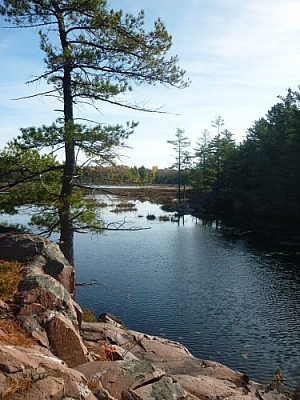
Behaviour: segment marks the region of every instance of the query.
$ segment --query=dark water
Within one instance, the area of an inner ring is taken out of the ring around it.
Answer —
[[[294,251],[288,253],[280,248],[270,250],[260,244],[259,248],[241,237],[237,238],[225,236],[220,228],[213,224],[209,226],[190,216],[185,217],[185,225],[172,222],[148,221],[146,217],[148,213],[158,216],[165,215],[157,206],[147,203],[139,203],[138,211],[115,215],[105,208],[104,215],[106,221],[122,221],[126,214],[126,227],[151,227],[151,229],[124,232],[113,231],[98,235],[76,235],[75,242],[76,277],[78,282],[88,282],[92,279],[99,279],[99,284],[77,288],[77,300],[83,307],[95,309],[96,316],[107,311],[119,316],[129,328],[146,332],[153,335],[165,336],[185,344],[194,355],[203,359],[213,359],[245,373],[252,379],[268,384],[277,366],[281,368],[289,386],[293,387],[300,377],[300,329],[299,322],[300,288],[299,255]]]

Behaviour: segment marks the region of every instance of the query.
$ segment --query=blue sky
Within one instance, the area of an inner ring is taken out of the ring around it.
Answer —
[[[103,123],[124,123],[128,120],[139,121],[139,127],[127,143],[133,148],[124,152],[123,164],[150,167],[154,166],[167,167],[172,165],[174,158],[171,145],[167,144],[167,140],[174,139],[177,128],[183,129],[194,145],[204,129],[208,129],[212,135],[216,134],[210,122],[220,115],[225,121],[224,127],[231,131],[237,141],[241,141],[254,121],[264,116],[278,100],[277,95],[284,95],[289,87],[297,91],[300,81],[299,73],[300,59],[300,0],[115,0],[109,0],[109,6],[136,14],[141,9],[145,9],[146,23],[150,29],[156,18],[160,17],[173,37],[173,46],[169,55],[178,54],[181,67],[185,69],[191,81],[190,87],[183,90],[160,87],[138,87],[129,97],[134,101],[141,102],[154,109],[163,106],[163,110],[171,114],[147,114],[99,104],[100,114],[86,107],[77,110],[76,116],[90,118]],[[0,41],[0,148],[19,133],[19,127],[35,126],[52,123],[59,115],[54,110],[60,106],[48,98],[36,98],[18,101],[10,100],[16,97],[29,96],[43,89],[45,84],[24,84],[27,80],[43,71],[43,54],[39,49],[37,33],[30,30],[13,30],[1,29]]]

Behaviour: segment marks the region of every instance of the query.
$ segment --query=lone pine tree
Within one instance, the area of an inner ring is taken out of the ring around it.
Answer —
[[[73,263],[73,248],[74,214],[72,214],[72,196],[76,181],[76,155],[78,150],[83,152],[88,159],[103,162],[111,162],[118,153],[117,149],[125,145],[124,141],[133,131],[136,123],[129,123],[124,127],[119,125],[115,126],[80,124],[75,121],[75,106],[83,102],[96,107],[98,101],[132,109],[150,112],[156,112],[143,106],[125,101],[120,96],[133,89],[133,85],[154,85],[159,84],[181,88],[187,87],[188,83],[184,77],[185,71],[179,68],[177,56],[168,57],[167,53],[172,45],[172,39],[161,20],[157,19],[152,30],[147,32],[144,27],[145,21],[144,11],[140,11],[137,16],[108,8],[106,0],[43,0],[39,1],[5,0],[0,3],[0,12],[10,24],[22,28],[36,28],[40,38],[40,47],[46,55],[44,59],[46,67],[44,73],[32,80],[34,82],[45,79],[50,87],[46,92],[35,94],[56,97],[63,105],[62,116],[50,127],[22,129],[22,133],[14,142],[14,146],[39,149],[50,147],[52,151],[64,147],[64,158],[58,206],[61,248],[68,260]]]

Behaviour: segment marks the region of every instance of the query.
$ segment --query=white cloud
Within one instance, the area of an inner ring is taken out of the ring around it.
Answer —
[[[154,108],[164,105],[164,111],[172,112],[172,115],[162,115],[139,113],[117,107],[110,107],[105,104],[99,104],[102,115],[84,106],[77,115],[96,120],[100,122],[119,123],[129,120],[139,120],[140,124],[130,142],[136,148],[128,153],[132,158],[126,161],[131,165],[160,166],[169,166],[172,162],[171,150],[165,141],[174,137],[177,127],[184,129],[191,140],[195,141],[205,128],[213,131],[210,125],[215,116],[220,115],[224,118],[226,126],[240,140],[255,119],[260,119],[278,100],[276,95],[284,95],[287,88],[291,87],[296,90],[299,83],[299,69],[300,55],[299,26],[300,4],[298,0],[184,0],[163,0],[157,1],[141,0],[137,2],[130,0],[110,0],[110,5],[136,14],[141,8],[145,9],[147,30],[151,28],[155,19],[161,16],[173,38],[174,45],[171,54],[179,54],[180,66],[186,69],[192,81],[191,86],[185,90],[145,87],[138,87],[127,99],[144,103]],[[20,31],[6,32],[0,38],[0,95],[1,141],[20,126],[35,125],[52,122],[58,115],[52,110],[58,106],[48,99],[36,99],[11,103],[10,98],[33,94],[39,87],[23,85],[30,75],[39,74],[43,69],[42,54],[38,47],[38,39],[36,33]]]

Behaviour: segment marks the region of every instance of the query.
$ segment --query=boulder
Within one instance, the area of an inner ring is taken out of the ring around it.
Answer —
[[[5,302],[1,300],[0,301],[0,318],[4,319],[5,318],[9,318],[10,314],[12,314],[12,310],[10,306]]]
[[[29,346],[31,347],[4,345],[0,344],[0,398],[9,400],[30,399],[58,399],[63,398],[91,400],[97,399],[88,388],[88,384],[84,376],[79,372],[67,367],[62,361],[56,357],[49,351],[36,346]]]
[[[198,359],[191,354],[186,347],[177,342],[131,330],[117,327],[106,323],[83,323],[81,328],[83,340],[92,341],[96,352],[96,342],[101,343],[104,339],[113,345],[124,358],[128,357],[127,361],[103,362],[85,364],[76,368],[85,375],[87,379],[100,380],[101,385],[115,397],[122,400],[180,399],[218,399],[222,398],[230,400],[287,400],[286,396],[275,391],[269,391],[264,387],[250,380],[243,374],[216,362]],[[136,358],[148,366],[148,375],[139,373],[139,368],[135,369],[134,365],[144,365],[137,363]],[[136,375],[128,373],[132,368]],[[123,390],[119,395],[115,392]]]
[[[49,240],[38,235],[26,234],[11,234],[9,235],[2,235],[0,242],[0,246],[1,258],[6,260],[24,262],[32,260],[38,255],[43,256],[44,260],[42,267],[45,273],[55,278],[58,282],[62,283],[71,295],[74,295],[75,291],[75,282],[74,269],[65,258],[59,247],[59,245]]]
[[[70,320],[58,313],[50,312],[48,318],[44,321],[44,325],[52,353],[65,362],[70,368],[85,363],[89,360],[87,348],[84,345],[81,337]]]
[[[4,313],[8,313],[10,310],[10,308],[8,304],[1,300],[0,301],[0,314]]]
[[[242,387],[238,387],[226,380],[220,380],[210,377],[199,375],[196,377],[188,375],[176,375],[176,378],[181,385],[190,393],[192,393],[198,398],[210,398],[213,393],[214,398],[235,398],[238,396],[242,399],[249,399],[253,396],[249,396],[249,392]]]
[[[134,394],[134,398],[144,400],[148,399],[159,400],[171,399],[174,400],[186,400],[190,398],[187,393],[179,383],[175,381],[173,377],[167,376],[163,376],[156,380],[145,382],[145,384],[134,389],[129,388],[124,390],[121,394],[121,400],[131,400]]]
[[[218,363],[199,359],[195,357],[180,343],[124,328],[121,320],[106,312],[99,317],[102,322],[92,323],[82,323],[82,312],[80,307],[74,300],[74,270],[64,258],[57,244],[35,235],[19,234],[14,233],[0,236],[0,244],[1,258],[19,261],[28,261],[22,271],[22,277],[14,297],[14,302],[7,304],[0,301],[0,399],[7,400],[38,399],[69,400],[194,400],[199,399],[258,400],[287,400],[287,397],[250,380],[243,374]]]
[[[74,276],[73,269],[64,258],[58,246],[53,242],[35,235],[22,234],[22,235],[11,235],[0,241],[0,248],[5,258],[21,261],[30,260],[22,271],[22,277],[18,285],[18,289],[14,296],[14,300],[18,308],[16,318],[24,329],[42,346],[51,349],[53,353],[71,367],[87,362],[89,358],[87,349],[83,343],[79,331],[82,320],[82,310],[74,300],[69,291],[74,289]],[[67,269],[67,274],[62,272]]]
[[[98,318],[98,322],[108,323],[110,325],[115,326],[120,328],[124,326],[122,320],[110,313],[106,312],[104,313],[102,313]]]
[[[76,370],[82,372],[88,380],[96,384],[100,383],[111,395],[118,400],[128,400],[134,398],[144,400],[150,399],[165,400],[169,399],[180,400],[188,399],[187,394],[180,384],[179,384],[170,376],[166,375],[164,371],[157,369],[149,362],[141,360],[131,360],[129,361],[118,361],[112,362],[108,361],[88,363],[75,368]]]
[[[183,361],[187,360],[191,363],[189,370],[194,371],[199,369],[202,365],[202,361],[192,356],[186,347],[177,342],[162,338],[127,329],[120,328],[104,323],[88,323],[84,322],[81,327],[82,334],[83,338],[96,341],[104,338],[111,344],[119,346],[123,349],[123,355],[129,352],[136,356],[137,358],[146,360],[165,369],[169,368],[171,371],[171,366],[168,366],[168,362],[172,361],[173,365],[177,365],[176,362],[178,363],[178,369]]]
[[[49,342],[48,338],[47,333],[45,330],[32,315],[26,315],[21,317],[19,316],[18,315],[18,319],[21,323],[22,328],[26,330],[30,335],[33,338],[42,346],[46,348],[50,347],[49,346]]]
[[[68,291],[60,282],[50,275],[44,272],[44,266],[46,261],[43,256],[39,255],[23,269],[23,276],[18,286],[18,290],[14,297],[15,301],[21,308],[21,313],[23,313],[22,308],[32,304],[36,304],[43,307],[45,309],[54,309],[63,313],[68,316],[74,325],[78,325],[82,318],[81,316],[82,312],[79,306],[75,302]]]

